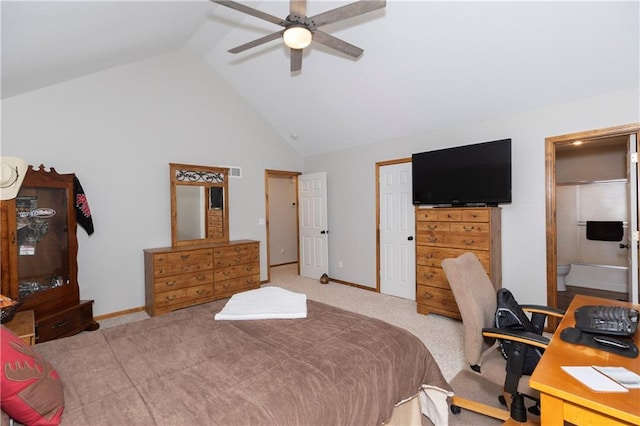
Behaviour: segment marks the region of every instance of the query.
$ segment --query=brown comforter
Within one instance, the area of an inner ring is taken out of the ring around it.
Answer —
[[[227,302],[223,300],[115,327],[39,344],[35,348],[51,362],[59,373],[63,382],[65,398],[64,425],[378,425],[389,418],[396,403],[415,394],[423,383],[451,390],[436,363],[421,341],[410,333],[381,321],[308,300],[308,318],[291,320],[217,321],[212,318]]]

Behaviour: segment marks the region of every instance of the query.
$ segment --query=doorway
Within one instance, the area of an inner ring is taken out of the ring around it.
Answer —
[[[636,124],[546,138],[547,296],[547,305],[565,309],[575,294],[584,294],[607,298],[628,300],[638,304],[638,241],[637,136],[640,126]],[[615,232],[606,235],[601,232],[607,227]]]
[[[265,193],[267,269],[267,282],[271,281],[271,267],[295,263],[299,275],[298,217],[297,190],[299,172],[271,170],[265,170]]]

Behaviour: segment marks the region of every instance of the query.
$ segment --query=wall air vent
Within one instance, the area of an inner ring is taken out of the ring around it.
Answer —
[[[229,168],[229,172],[228,176],[231,178],[241,178],[242,176],[242,171],[241,167],[233,166],[221,166]]]

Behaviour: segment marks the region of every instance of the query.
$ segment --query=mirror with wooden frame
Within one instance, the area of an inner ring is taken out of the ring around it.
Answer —
[[[173,247],[216,242],[229,242],[228,199],[228,168],[170,163],[171,203],[171,231]]]

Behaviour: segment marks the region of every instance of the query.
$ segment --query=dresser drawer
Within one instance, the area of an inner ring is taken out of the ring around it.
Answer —
[[[487,272],[488,274],[490,271],[490,255],[488,251],[477,251],[461,249],[424,246],[416,246],[416,261],[417,265],[420,265],[436,267],[441,267],[442,260],[449,258],[455,258],[467,252],[472,251],[482,264]]]
[[[165,306],[181,302],[186,300],[187,294],[187,288],[181,288],[183,289],[171,290],[172,291],[159,292],[155,294],[154,301],[156,306]]]
[[[438,221],[438,214],[437,209],[431,208],[416,208],[415,217],[416,222],[429,221]]]
[[[446,209],[431,208],[427,209],[416,209],[416,221],[420,222],[423,221],[459,221],[463,220],[463,211],[460,209]]]
[[[227,267],[217,267],[214,272],[214,281],[217,282],[233,279],[238,277],[238,266],[229,266]]]
[[[242,245],[236,245],[216,248],[214,251],[214,262],[216,268],[236,265],[246,263],[255,262],[259,262],[259,252],[257,244],[246,244]]]
[[[417,234],[417,245],[443,246],[449,246],[451,234],[447,232],[440,232],[442,231],[434,232],[429,231],[421,232],[419,231]]]
[[[259,262],[251,262],[253,263],[243,264],[238,266],[238,276],[241,277],[255,275],[259,278],[260,268]]]
[[[36,342],[39,343],[74,334],[84,330],[91,322],[93,324],[92,301],[87,301],[52,315],[37,319],[36,324]]]
[[[476,210],[463,210],[462,215],[462,220],[470,222],[489,222],[490,214],[489,210],[485,209],[478,209]]]
[[[464,235],[450,234],[448,237],[447,245],[454,248],[460,248],[465,249],[469,251],[482,250],[489,250],[490,246],[490,236],[485,234],[477,235]]]
[[[426,232],[449,232],[451,226],[450,222],[425,221],[424,221],[422,222],[416,222],[416,230],[421,233]]]
[[[417,284],[421,284],[441,288],[450,289],[446,276],[441,268],[437,267],[433,267],[418,265],[416,271],[416,280]]]
[[[157,278],[154,283],[155,292],[161,292],[173,290],[200,285],[207,283],[212,284],[214,275],[212,270],[207,270],[209,271],[198,272]]]
[[[187,298],[196,300],[201,298],[205,298],[212,297],[214,293],[214,288],[213,283],[209,283],[209,284],[192,287],[187,288]]]
[[[166,253],[161,253],[153,255],[153,264],[154,276],[157,277],[195,272],[213,269],[213,250],[209,249],[201,250],[185,251]]]
[[[456,233],[470,235],[490,235],[490,224],[486,222],[457,222],[455,223],[451,223],[449,228],[452,233]]]
[[[416,300],[417,303],[438,309],[443,309],[456,312],[458,309],[455,299],[451,290],[422,285],[417,285]]]

